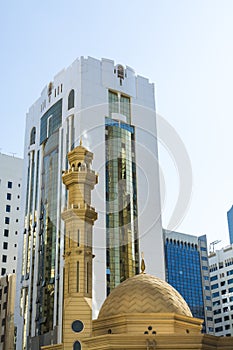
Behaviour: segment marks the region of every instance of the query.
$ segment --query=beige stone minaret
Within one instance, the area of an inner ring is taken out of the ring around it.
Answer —
[[[83,147],[80,141],[80,145],[68,153],[69,169],[64,173],[62,178],[68,192],[68,205],[61,215],[65,223],[65,247],[64,258],[65,262],[64,293],[63,332],[63,345],[64,349],[80,349],[84,350],[85,348],[82,344],[82,339],[91,336],[92,328],[92,261],[93,257],[92,252],[92,230],[94,222],[97,218],[97,214],[91,204],[91,192],[98,181],[98,177],[95,172],[91,169],[93,154]]]

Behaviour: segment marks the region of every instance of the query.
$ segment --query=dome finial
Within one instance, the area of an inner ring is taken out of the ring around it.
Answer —
[[[145,272],[145,267],[146,269],[144,258],[144,254],[145,253],[141,252],[141,274],[144,274]]]
[[[80,137],[80,146],[82,146],[82,137]]]

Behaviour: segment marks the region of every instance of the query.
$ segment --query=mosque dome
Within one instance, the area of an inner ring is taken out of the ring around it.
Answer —
[[[192,314],[186,302],[180,294],[170,285],[166,282],[149,274],[142,273],[140,274],[128,279],[120,284],[112,291],[103,304],[99,313],[98,320],[104,318],[122,314],[143,313],[174,313],[181,315],[192,317]]]

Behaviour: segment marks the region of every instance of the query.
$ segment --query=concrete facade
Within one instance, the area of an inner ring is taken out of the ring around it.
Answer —
[[[210,274],[211,288],[213,307],[214,329],[215,335],[220,336],[233,336],[233,244],[221,249],[214,252],[211,252],[209,256]]]
[[[23,159],[12,156],[5,155],[0,153],[0,162],[1,166],[0,171],[0,235],[1,239],[0,248],[0,275],[2,276],[8,274],[16,273],[17,264],[18,244],[20,233],[20,227],[22,227],[21,218],[22,217],[21,204],[22,177],[23,171]]]
[[[15,333],[14,330],[14,306],[15,302],[16,280],[16,275],[8,275],[0,278],[0,311],[1,309],[0,316],[0,350],[14,350]]]

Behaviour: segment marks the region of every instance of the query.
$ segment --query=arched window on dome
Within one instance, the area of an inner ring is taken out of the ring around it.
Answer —
[[[68,110],[74,107],[74,90],[72,89],[69,94],[68,99]]]
[[[36,129],[37,128],[33,127],[30,134],[30,145],[35,144],[36,133]]]
[[[79,341],[75,341],[75,343],[73,345],[73,350],[81,350],[81,348],[82,350],[81,345]]]

